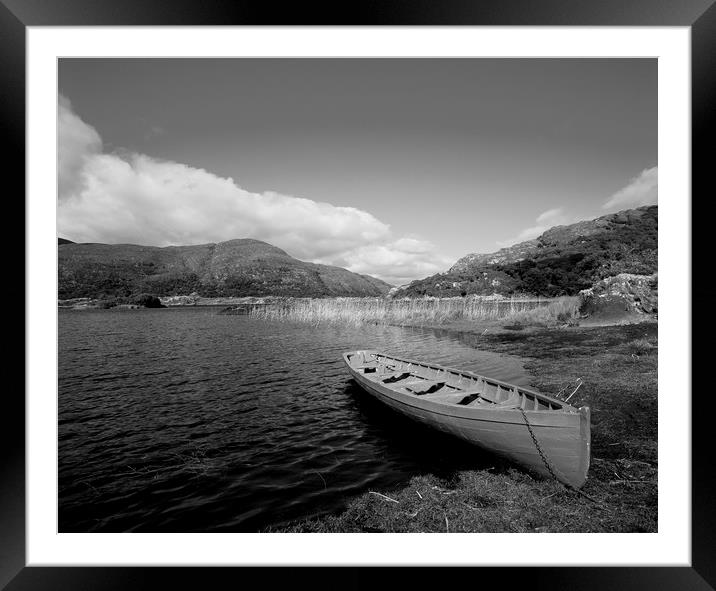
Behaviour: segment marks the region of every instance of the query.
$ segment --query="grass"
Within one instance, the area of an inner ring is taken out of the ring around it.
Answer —
[[[504,319],[513,326],[526,327],[530,326],[539,327],[550,327],[565,324],[574,325],[578,323],[580,302],[578,297],[561,297],[543,306],[539,306],[531,309],[514,311]]]
[[[603,532],[626,532],[655,531],[644,526],[652,523],[652,509],[642,503],[628,504],[620,499],[639,485],[627,482],[606,487],[600,493],[600,503],[592,503],[552,481],[536,480],[526,473],[513,469],[503,473],[472,471],[461,472],[451,481],[442,480],[433,475],[416,476],[402,489],[383,495],[370,492],[355,499],[344,513],[295,523],[283,528],[273,528],[266,530],[296,533],[347,533],[370,532],[393,533],[462,533]]]
[[[527,328],[522,331],[484,332],[479,324],[462,328],[461,340],[479,348],[513,354],[528,359],[527,367],[534,376],[533,385],[546,393],[570,392],[579,377],[583,384],[570,401],[575,406],[589,405],[592,410],[592,458],[587,482],[582,490],[596,503],[568,490],[554,481],[537,478],[511,464],[497,462],[493,469],[460,471],[445,479],[432,474],[417,475],[396,490],[369,491],[352,500],[343,513],[297,522],[268,531],[315,532],[657,532],[657,501],[657,374],[658,328],[655,322],[638,324],[593,327]]]
[[[293,299],[274,303],[251,310],[250,315],[260,319],[309,323],[315,325],[326,323],[357,325],[366,323],[375,324],[410,325],[442,324],[458,321],[470,321],[503,320],[525,326],[550,326],[576,318],[578,311],[578,298],[559,298],[555,300],[535,299],[498,299],[469,297],[471,298],[434,298],[393,300],[382,298]]]

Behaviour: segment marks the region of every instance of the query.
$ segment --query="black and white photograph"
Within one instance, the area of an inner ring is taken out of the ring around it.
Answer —
[[[66,58],[57,62],[58,532],[426,533],[658,533],[658,59],[650,58]]]

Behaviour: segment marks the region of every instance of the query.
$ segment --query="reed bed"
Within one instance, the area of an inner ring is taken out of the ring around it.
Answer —
[[[523,326],[529,326],[548,327],[560,324],[576,324],[577,320],[580,316],[580,301],[579,297],[566,297],[561,297],[549,302],[545,305],[526,310],[517,311],[509,315],[506,319],[514,325]]]
[[[475,321],[507,320],[519,323],[528,323],[532,317],[536,322],[545,322],[551,318],[558,319],[569,315],[568,310],[577,309],[575,304],[558,300],[536,299],[445,298],[392,300],[381,298],[347,298],[315,299],[305,298],[277,302],[254,308],[248,313],[255,318],[268,320],[302,322],[317,325],[323,323],[357,325],[366,323],[400,325],[443,324],[460,320]]]

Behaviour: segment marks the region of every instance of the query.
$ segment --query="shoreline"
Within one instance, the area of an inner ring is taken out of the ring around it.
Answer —
[[[493,469],[461,471],[445,481],[431,474],[415,476],[403,486],[390,490],[370,491],[349,500],[344,512],[294,522],[266,529],[272,532],[498,532],[654,532],[658,531],[657,478],[657,373],[658,325],[654,318],[644,317],[642,322],[551,327],[505,327],[503,321],[459,322],[413,326],[449,333],[468,346],[521,357],[532,378],[531,386],[548,394],[571,393],[580,377],[583,384],[569,404],[592,407],[591,463],[587,481],[582,490],[592,501],[554,481],[540,479],[521,468],[496,457]]]
[[[414,302],[414,298],[388,298],[384,296],[326,296],[322,297],[310,296],[277,296],[273,295],[259,296],[220,296],[212,297],[193,294],[189,295],[156,296],[166,308],[207,307],[226,307],[248,305],[282,304],[290,302],[301,301],[361,300],[368,301],[386,301],[398,304],[407,300]],[[108,296],[101,297],[82,297],[63,299],[58,297],[58,307],[71,309],[100,308],[107,302],[114,301],[121,303],[134,297],[119,298]],[[490,295],[491,296],[474,296],[469,299],[477,301],[493,303],[514,303],[518,304],[543,303],[552,301],[557,298],[551,298],[532,296],[524,296],[514,297]],[[416,301],[425,300],[429,301],[442,300],[449,300],[463,302],[465,298],[452,297],[450,298],[420,298]]]

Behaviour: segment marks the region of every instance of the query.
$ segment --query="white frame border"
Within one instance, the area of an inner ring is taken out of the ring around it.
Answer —
[[[27,304],[27,514],[27,565],[610,565],[691,566],[691,521],[690,212],[691,192],[690,169],[690,27],[259,27],[27,27]],[[689,394],[683,404],[665,406],[659,395],[659,532],[640,534],[544,534],[547,538],[518,534],[433,534],[426,539],[426,534],[261,534],[57,533],[57,310],[52,293],[56,294],[56,171],[57,57],[658,57],[660,205],[659,260],[660,288],[660,351],[659,392],[684,392],[684,376],[688,376]]]

